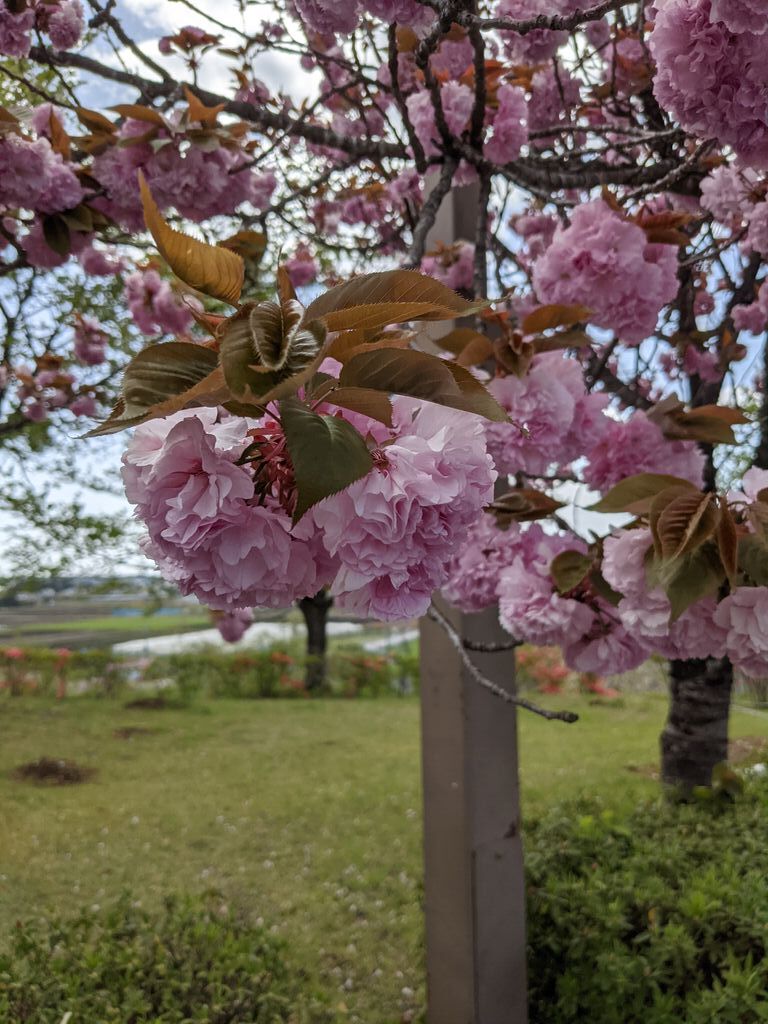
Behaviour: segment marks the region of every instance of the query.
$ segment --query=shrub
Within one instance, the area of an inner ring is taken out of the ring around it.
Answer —
[[[526,827],[526,847],[529,923],[529,971],[531,1024],[572,1024],[588,1021],[605,1024],[752,1024],[768,1018],[768,784],[752,784],[736,803],[718,800],[688,805],[648,803],[622,818],[594,803],[563,807]]]
[[[69,920],[27,922],[16,925],[9,953],[0,955],[0,1020],[20,1024],[58,1024],[70,1012],[73,1024],[198,1024],[300,1024],[330,1020],[319,1006],[300,1001],[277,941],[222,905],[222,900],[210,895],[207,899],[168,899],[160,912],[150,914],[125,897],[110,909],[83,913]]]

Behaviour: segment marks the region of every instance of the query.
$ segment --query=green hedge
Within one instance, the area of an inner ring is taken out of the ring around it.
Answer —
[[[253,926],[227,908],[220,898],[167,900],[161,912],[149,913],[125,897],[111,908],[51,922],[31,921],[15,926],[10,952],[0,955],[0,1020],[5,1024],[59,1024],[70,1012],[72,1024],[260,1024],[320,1024],[332,1018],[306,995],[299,997],[297,980],[291,978],[279,943],[262,929]]]
[[[563,808],[526,827],[529,925],[529,971],[531,1024],[751,1024],[768,1019],[768,784],[751,783],[746,794],[733,803],[718,799],[686,806],[655,803],[637,808],[629,817],[619,818],[596,803]]]
[[[239,698],[308,697],[304,684],[306,660],[298,644],[280,644],[268,648],[235,651],[203,650],[154,658],[144,674],[145,680],[171,680],[184,700],[191,700],[197,696]],[[380,655],[366,652],[362,646],[348,643],[331,649],[327,658],[327,685],[323,695],[348,697],[377,696],[395,692],[412,692],[418,688],[418,651],[409,644],[396,651]]]

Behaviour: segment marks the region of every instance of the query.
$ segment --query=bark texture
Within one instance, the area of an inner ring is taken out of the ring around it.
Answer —
[[[308,691],[317,691],[325,688],[326,680],[327,619],[329,611],[333,603],[333,598],[325,591],[321,591],[313,596],[301,599],[298,604],[304,618],[307,630],[305,686]]]
[[[669,677],[670,689],[670,701],[667,721],[660,740],[662,779],[664,783],[689,791],[695,786],[710,786],[714,766],[728,759],[728,723],[733,677],[732,667],[728,659],[710,659],[705,660],[671,661]]]

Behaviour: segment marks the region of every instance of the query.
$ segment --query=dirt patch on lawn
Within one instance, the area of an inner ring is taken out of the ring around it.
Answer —
[[[136,737],[154,735],[157,733],[157,729],[135,726],[128,726],[115,729],[113,732],[114,739],[131,740]]]
[[[768,741],[765,737],[753,736],[744,736],[729,740],[728,748],[728,764],[735,766],[758,761],[762,758],[768,756]],[[656,781],[660,780],[660,769],[658,764],[646,764],[644,765],[626,765],[627,770]]]
[[[124,708],[133,710],[162,710],[177,706],[173,702],[162,696],[154,696],[156,697],[137,698],[125,704]]]
[[[15,780],[48,785],[69,785],[82,783],[91,779],[96,774],[94,769],[82,766],[73,761],[43,757],[35,761],[19,766],[13,771],[12,776]]]

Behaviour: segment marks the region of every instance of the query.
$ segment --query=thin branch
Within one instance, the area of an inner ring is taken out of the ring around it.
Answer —
[[[442,167],[439,178],[420,211],[418,221],[414,230],[411,244],[406,255],[405,266],[414,267],[419,265],[423,257],[427,241],[427,237],[434,224],[441,205],[444,198],[450,191],[458,162],[449,157]]]
[[[499,29],[524,35],[539,29],[558,31],[571,31],[585,23],[601,19],[607,13],[626,5],[627,0],[606,0],[591,9],[577,10],[568,16],[550,16],[542,14],[528,20],[516,20],[508,18],[475,18],[465,15],[459,20],[464,24],[475,24],[481,29]]]
[[[510,693],[483,675],[474,663],[467,652],[460,636],[454,628],[433,602],[427,612],[427,616],[435,622],[443,629],[451,643],[458,653],[464,666],[474,681],[505,702],[522,708],[549,720],[563,721],[570,724],[578,721],[578,714],[568,711],[551,711],[543,708],[524,698]]]

